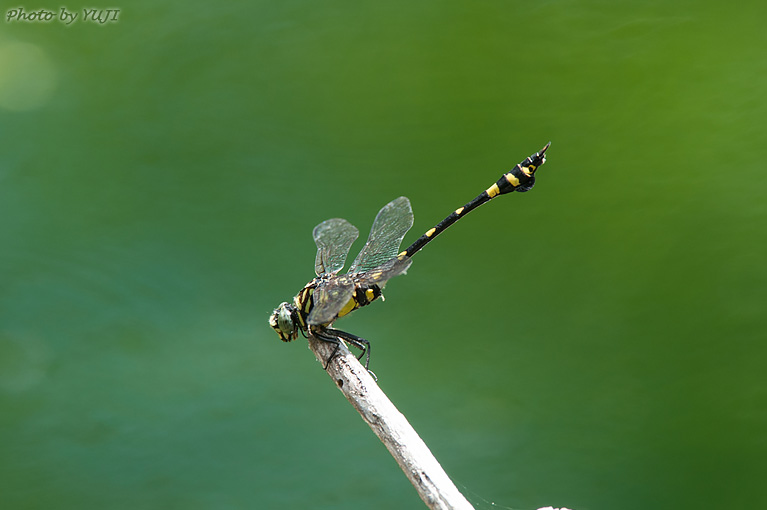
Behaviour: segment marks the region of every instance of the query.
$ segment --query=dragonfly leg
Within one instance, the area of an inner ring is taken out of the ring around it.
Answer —
[[[316,330],[312,331],[312,335],[316,338],[322,341],[336,345],[331,354],[328,358],[323,369],[327,370],[331,362],[336,355],[339,348],[340,342],[338,336],[331,333],[335,330]]]
[[[362,352],[357,359],[361,360],[362,356],[366,356],[365,368],[368,369],[370,358],[370,344],[367,340],[347,332],[329,328],[312,331],[315,337],[323,341],[336,345],[324,368],[327,370],[330,363],[336,355],[339,347],[339,338],[362,350]]]
[[[365,368],[368,371],[371,347],[369,342],[365,339],[344,331],[336,330],[332,330],[337,336],[345,340],[351,344],[362,350],[361,354],[357,357],[360,361],[364,355],[366,357]]]

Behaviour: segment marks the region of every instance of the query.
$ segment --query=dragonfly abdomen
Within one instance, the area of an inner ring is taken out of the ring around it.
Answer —
[[[354,299],[357,303],[357,308],[367,305],[382,296],[381,288],[377,285],[373,284],[372,285],[366,286],[358,285],[355,290]]]
[[[523,192],[530,190],[535,182],[534,174],[537,168],[545,162],[545,152],[550,147],[550,142],[538,152],[525,159],[503,175],[491,186],[471,201],[457,209],[436,225],[430,229],[407,248],[398,255],[404,259],[411,257],[442,232],[473,210],[500,195],[516,191]]]
[[[369,286],[364,286],[360,285],[356,286],[354,293],[347,303],[339,311],[336,318],[340,318],[361,307],[368,305],[378,298],[382,295],[381,289],[376,285],[374,284]]]

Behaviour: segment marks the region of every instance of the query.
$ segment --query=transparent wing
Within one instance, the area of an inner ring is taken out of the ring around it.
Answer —
[[[307,318],[308,324],[313,325],[325,324],[334,320],[337,316],[339,311],[347,304],[354,294],[355,288],[355,284],[351,277],[344,275],[339,276],[325,281],[319,284],[312,294],[313,302],[313,307]]]
[[[402,259],[396,257],[375,268],[364,273],[358,277],[357,281],[359,285],[375,284],[382,288],[389,279],[406,272],[412,263],[412,259],[407,257]]]
[[[313,231],[313,236],[318,249],[315,261],[315,273],[319,276],[326,273],[336,274],[344,265],[349,249],[359,234],[358,229],[344,219],[334,218],[325,221],[316,226]]]
[[[399,251],[400,245],[405,235],[413,225],[413,213],[409,200],[405,197],[399,197],[386,205],[380,210],[374,222],[367,242],[355,259],[348,272],[352,273],[371,270],[395,258]]]

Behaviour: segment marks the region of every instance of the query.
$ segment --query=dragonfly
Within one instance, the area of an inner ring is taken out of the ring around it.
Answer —
[[[358,360],[365,356],[365,369],[369,368],[371,347],[369,340],[332,327],[336,320],[382,297],[382,291],[388,280],[406,272],[411,265],[413,256],[445,230],[474,209],[503,194],[529,191],[535,183],[535,172],[546,160],[546,152],[550,146],[550,142],[539,151],[525,159],[500,177],[495,183],[469,202],[455,210],[401,252],[400,245],[413,224],[414,218],[409,198],[403,196],[392,200],[379,211],[374,221],[367,241],[346,272],[340,275],[351,247],[359,235],[359,230],[344,219],[336,218],[325,220],[314,228],[313,236],[317,249],[315,261],[315,277],[289,302],[282,302],[273,312],[268,322],[282,341],[289,342],[298,338],[299,333],[307,338],[311,336],[336,346],[324,365],[326,370],[337,353],[342,340],[362,350]]]

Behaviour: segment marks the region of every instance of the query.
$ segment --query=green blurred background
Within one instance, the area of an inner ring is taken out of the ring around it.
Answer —
[[[11,509],[424,508],[415,492],[376,438],[334,387],[303,341],[283,345],[266,323],[271,310],[313,278],[313,226],[330,217],[344,217],[359,227],[364,238],[379,207],[401,194],[411,198],[416,220],[406,244],[551,139],[553,143],[533,192],[500,197],[462,221],[417,256],[409,273],[388,283],[387,299],[338,322],[339,327],[371,339],[380,385],[409,419],[459,486],[477,507],[605,509],[767,507],[766,248],[767,9],[762,2],[607,2],[601,1],[357,2],[330,0],[213,4],[199,1],[102,5],[121,9],[117,23],[82,22],[82,4],[64,4],[81,15],[74,24],[2,22],[0,39],[0,507]]]

